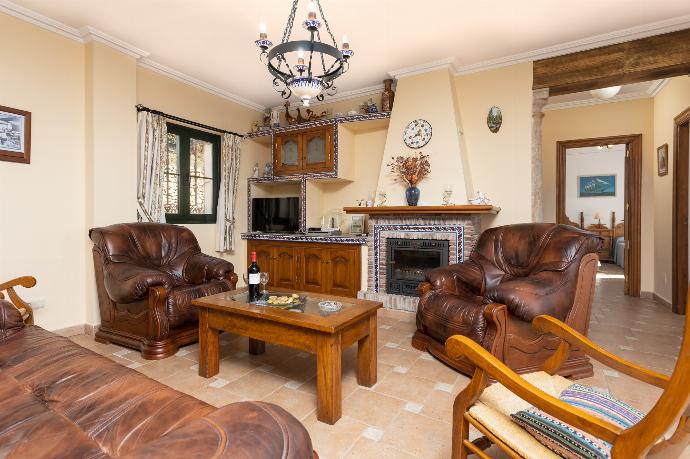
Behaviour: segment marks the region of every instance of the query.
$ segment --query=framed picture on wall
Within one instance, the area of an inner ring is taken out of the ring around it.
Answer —
[[[606,175],[586,175],[578,176],[578,197],[612,197],[616,196],[616,174],[610,174]]]
[[[31,112],[0,106],[0,160],[5,161],[24,163],[30,163],[31,130]]]
[[[664,176],[668,174],[668,144],[665,144],[657,148],[657,160],[658,176]]]

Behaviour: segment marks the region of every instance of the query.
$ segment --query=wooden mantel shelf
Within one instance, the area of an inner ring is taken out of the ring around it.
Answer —
[[[489,205],[455,205],[451,206],[390,206],[368,207],[359,206],[357,207],[344,207],[344,213],[351,214],[388,215],[397,215],[401,214],[414,215],[418,215],[422,214],[429,215],[460,214],[496,214],[500,211],[500,207]]]

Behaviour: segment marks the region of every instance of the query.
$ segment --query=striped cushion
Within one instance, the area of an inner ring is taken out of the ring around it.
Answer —
[[[562,457],[577,459],[583,458],[600,459],[609,459],[612,445],[604,441],[571,426],[534,407],[511,414],[512,419],[524,428],[541,443]],[[580,409],[592,415],[612,423],[624,429],[628,428],[640,421],[644,417],[644,413],[612,397],[608,394],[580,384],[573,384],[560,393],[559,399]]]

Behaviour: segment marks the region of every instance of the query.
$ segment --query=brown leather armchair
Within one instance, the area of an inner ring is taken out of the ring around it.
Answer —
[[[586,336],[588,329],[598,261],[597,250],[603,241],[599,236],[570,226],[544,223],[511,225],[489,229],[482,234],[468,260],[464,262],[430,271],[425,282],[420,285],[421,296],[417,313],[417,330],[413,338],[414,348],[425,350],[459,371],[471,375],[475,367],[466,359],[452,360],[445,353],[444,343],[452,335],[463,335],[471,338],[518,373],[538,371],[549,356],[557,349],[559,342],[557,338],[533,329],[530,322],[539,315],[550,315],[564,322]],[[562,375],[580,378],[592,375],[592,367],[585,354],[574,348],[558,373]]]
[[[140,350],[144,359],[161,359],[174,354],[181,345],[198,341],[197,309],[190,303],[194,299],[234,289],[238,281],[232,263],[203,254],[193,233],[185,227],[158,223],[129,223],[91,229],[89,235],[94,244],[93,254],[98,297],[101,316],[101,325],[95,336],[98,342],[111,342]]]

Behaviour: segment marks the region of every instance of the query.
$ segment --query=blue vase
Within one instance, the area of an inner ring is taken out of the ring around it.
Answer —
[[[405,193],[408,206],[417,206],[419,200],[420,194],[420,190],[416,186],[412,186],[408,188],[407,189]]]

